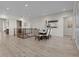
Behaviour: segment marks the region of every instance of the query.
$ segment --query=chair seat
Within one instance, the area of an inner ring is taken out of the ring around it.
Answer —
[[[49,27],[46,31],[47,32],[43,31],[45,32],[39,32],[38,35],[35,36],[35,41],[37,37],[38,40],[49,39],[50,35],[50,31],[51,31]]]
[[[37,37],[38,40],[49,39],[49,36],[45,35],[39,35],[34,38],[36,39]]]

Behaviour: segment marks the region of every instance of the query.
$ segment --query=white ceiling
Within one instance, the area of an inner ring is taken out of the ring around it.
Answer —
[[[6,14],[16,16],[23,16],[36,17],[45,15],[58,12],[62,11],[64,9],[68,10],[66,9],[72,9],[73,7],[73,3],[75,2],[71,1],[52,1],[48,2],[50,1],[44,2],[46,1],[42,2],[44,1],[40,2],[42,1],[35,2],[37,1],[29,1],[31,2],[27,1],[6,1],[8,2],[4,1],[5,2],[0,1],[0,14]],[[23,6],[26,4],[28,4],[28,7]],[[11,8],[8,10],[6,10],[6,8]]]

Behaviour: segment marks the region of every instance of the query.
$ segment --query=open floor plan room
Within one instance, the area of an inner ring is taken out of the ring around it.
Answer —
[[[72,1],[0,1],[0,57],[79,57],[79,25],[79,13],[79,2],[75,1],[76,2]]]

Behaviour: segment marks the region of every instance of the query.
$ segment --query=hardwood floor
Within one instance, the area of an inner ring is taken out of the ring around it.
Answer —
[[[64,39],[60,37],[52,37],[52,38],[48,40],[44,40],[40,41],[34,39],[34,37],[29,38],[25,39],[21,39],[13,36],[5,36],[7,35],[1,36],[0,34],[0,56],[3,57],[59,57],[57,56],[62,57],[67,57],[65,56],[69,57],[73,56],[71,57],[79,56],[79,50],[78,52],[77,48],[74,47],[75,45],[72,40],[72,38],[71,40],[68,36],[68,38],[64,38]]]

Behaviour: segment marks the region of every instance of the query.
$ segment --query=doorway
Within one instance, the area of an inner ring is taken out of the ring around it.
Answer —
[[[64,37],[72,37],[73,35],[73,21],[72,17],[64,17]]]
[[[17,36],[19,37],[21,35],[22,31],[22,21],[18,20],[17,21]]]
[[[22,26],[22,21],[18,20],[17,21],[17,28],[21,28]]]

